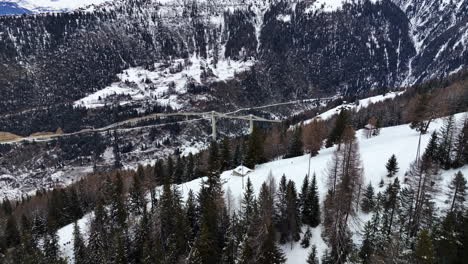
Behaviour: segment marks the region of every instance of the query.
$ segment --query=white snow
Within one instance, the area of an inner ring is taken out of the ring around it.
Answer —
[[[372,104],[379,102],[381,102],[388,99],[392,99],[404,93],[404,91],[400,92],[391,92],[384,95],[380,95],[366,98],[359,100],[359,104],[351,103],[345,103],[334,108],[324,112],[318,115],[312,119],[304,121],[303,124],[307,124],[311,122],[313,120],[319,118],[325,120],[329,119],[335,115],[340,113],[340,111],[344,109],[351,110],[355,110],[357,111],[363,108],[365,108]]]
[[[287,23],[291,22],[291,15],[288,14],[288,15],[281,14],[277,16],[277,20],[280,21],[285,22],[283,23]]]
[[[21,7],[25,8],[34,12],[53,11],[69,11],[94,5],[100,5],[106,2],[112,1],[114,0],[6,0],[5,2],[17,3]]]
[[[340,10],[345,3],[351,3],[356,2],[358,1],[348,0],[316,0],[313,4],[308,7],[305,12],[307,13],[311,13],[316,11],[333,12]],[[379,0],[369,0],[374,3]]]
[[[208,83],[218,81],[225,81],[234,78],[236,74],[247,70],[255,64],[253,60],[240,61],[225,59],[220,59],[215,67],[211,60],[205,60],[194,55],[188,59],[178,59],[166,62],[159,62],[154,64],[154,70],[150,71],[140,67],[130,68],[117,76],[120,81],[76,101],[75,104],[89,108],[101,107],[110,102],[107,99],[113,96],[121,95],[126,97],[118,99],[120,104],[125,104],[144,100],[155,101],[162,105],[168,105],[175,109],[179,109],[185,104],[179,97],[187,92],[187,86],[191,83],[197,84]],[[203,96],[191,99],[203,100]],[[206,77],[202,76],[206,72]]]
[[[363,184],[373,183],[377,191],[383,191],[385,187],[379,189],[378,184],[383,178],[387,185],[395,178],[387,178],[385,164],[392,154],[396,155],[400,169],[396,176],[403,182],[404,174],[416,157],[419,135],[415,130],[410,129],[408,125],[401,125],[382,129],[379,136],[367,138],[362,135],[362,130],[356,133],[359,142],[361,159],[363,164],[364,172]],[[305,155],[295,158],[279,160],[259,165],[248,175],[256,192],[258,192],[262,183],[266,181],[270,172],[278,183],[283,174],[289,179],[295,182],[299,190],[304,178],[308,172],[309,156]],[[310,159],[311,169],[311,174],[316,173],[318,188],[320,192],[320,201],[323,202],[327,188],[327,181],[326,172],[328,163],[331,159],[336,147],[322,149],[318,155]],[[224,184],[224,189],[230,191],[235,199],[234,204],[239,205],[246,179],[239,177],[232,176],[232,171],[226,171],[221,174],[221,179]],[[306,257],[310,249],[304,249],[298,244],[287,244],[282,246],[287,258],[287,263],[294,264],[306,263]],[[312,229],[311,245],[316,245],[319,257],[327,247],[321,236],[322,225]],[[424,150],[428,143],[432,131],[440,129],[442,125],[442,119],[436,119],[431,125],[428,133],[421,137],[421,148]],[[190,189],[197,191],[200,187],[201,178],[178,186],[185,200]],[[357,232],[354,237],[356,243],[360,241],[360,232],[365,222],[370,216],[359,213],[360,221],[353,221],[352,229]],[[70,246],[72,224],[59,230],[60,242]],[[447,186],[456,170],[442,172],[440,184],[443,190],[447,190]],[[442,190],[437,199],[436,206],[443,209],[447,207],[447,195]],[[468,113],[462,113],[455,116],[458,121],[462,120]],[[468,166],[459,169],[467,178],[468,174]],[[69,246],[62,246],[62,251],[66,254],[70,251]],[[369,98],[364,103],[369,103],[374,100]]]

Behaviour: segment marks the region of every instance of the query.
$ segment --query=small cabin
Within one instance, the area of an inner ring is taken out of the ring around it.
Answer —
[[[237,166],[232,172],[232,176],[244,177],[245,176],[251,173],[253,170],[248,168],[244,166]]]

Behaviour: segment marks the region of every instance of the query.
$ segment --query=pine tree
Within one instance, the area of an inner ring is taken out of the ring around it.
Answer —
[[[374,232],[375,234],[375,228],[371,222],[372,221],[370,221],[365,224],[364,228],[364,232],[362,244],[359,252],[359,256],[364,264],[368,264],[372,263],[371,258],[374,253],[375,249],[375,242],[376,244]]]
[[[450,116],[444,119],[444,123],[442,127],[439,132],[440,138],[440,142],[437,150],[438,154],[437,155],[440,163],[445,169],[449,169],[451,167],[453,160],[453,152],[455,140],[455,120],[453,115]]]
[[[262,131],[255,124],[254,127],[250,135],[248,140],[246,153],[245,158],[245,165],[250,168],[255,168],[255,165],[261,163],[265,161],[264,152],[264,137]]]
[[[308,248],[310,244],[310,240],[312,236],[312,235],[311,231],[309,227],[307,227],[306,231],[301,241],[301,246],[304,248]]]
[[[290,158],[299,156],[303,155],[303,149],[302,134],[302,130],[300,125],[299,127],[295,129],[291,138],[291,140],[289,144],[289,147],[287,155],[286,154],[285,158]]]
[[[222,264],[235,264],[236,262],[237,250],[238,250],[237,246],[237,238],[235,232],[235,228],[238,223],[237,217],[235,213],[234,213],[232,217],[225,235],[225,244],[223,249]]]
[[[115,183],[114,181],[113,186],[113,190],[110,209],[110,216],[116,228],[125,228],[127,224],[127,212],[124,195],[124,185],[122,177],[119,171],[116,175]]]
[[[310,201],[310,207],[311,205],[310,214],[310,220],[307,221],[310,226],[312,227],[316,227],[320,224],[321,220],[321,215],[319,197],[319,193],[318,193],[316,177],[315,173],[314,172],[308,195],[308,199],[306,200]]]
[[[340,142],[341,140],[342,135],[346,127],[349,123],[349,115],[347,110],[341,110],[336,121],[334,126],[328,137],[326,141],[326,147],[328,148]]]
[[[361,210],[366,213],[368,213],[373,210],[375,205],[374,196],[374,189],[371,183],[367,187],[365,192],[361,201]]]
[[[44,252],[46,261],[49,263],[57,263],[61,261],[59,248],[58,241],[58,237],[56,232],[51,230],[48,230],[48,231],[44,237],[43,244]]]
[[[242,152],[241,147],[242,143],[238,143],[240,144],[236,144],[236,147],[234,152],[233,161],[234,166],[236,166],[240,165],[243,161]]]
[[[390,239],[395,220],[396,215],[400,206],[399,201],[400,184],[398,178],[396,178],[393,184],[389,185],[385,191],[383,205],[384,212],[382,215],[382,222],[383,222],[381,230],[383,234],[386,234],[387,239]]]
[[[317,250],[315,245],[313,245],[308,255],[307,262],[307,264],[319,264],[319,262],[317,254]]]
[[[277,226],[278,230],[280,234],[280,243],[283,244],[287,242],[288,227],[287,218],[287,202],[286,198],[287,188],[287,182],[286,177],[284,173],[280,180],[278,189],[277,194],[277,199],[275,209],[276,209],[275,216],[275,222]]]
[[[250,180],[250,178],[247,178],[246,190],[244,192],[243,198],[241,202],[242,214],[242,223],[244,227],[246,231],[252,223],[253,222],[253,218],[255,202],[254,192],[252,184]]]
[[[2,205],[3,210],[5,214],[6,215],[10,215],[13,211],[12,205],[9,199],[8,198],[4,198]]]
[[[143,213],[144,210],[146,210],[146,203],[147,203],[140,180],[141,175],[140,177],[138,174],[133,177],[133,185],[130,191],[131,207],[131,211],[134,213],[139,214]]]
[[[388,161],[386,165],[387,172],[387,177],[391,177],[395,176],[399,169],[397,161],[396,156],[393,154]]]
[[[287,220],[287,231],[288,237],[287,241],[291,242],[296,241],[296,242],[300,240],[301,225],[300,218],[300,211],[298,207],[298,200],[297,193],[294,182],[290,180],[287,185],[286,198],[287,208],[286,206]]]
[[[75,221],[73,228],[73,244],[74,262],[77,264],[83,264],[87,263],[86,254],[86,249],[83,238],[81,234],[80,229],[77,223]]]
[[[113,145],[114,163],[114,169],[121,169],[123,165],[122,164],[120,153],[119,142],[119,140],[117,132],[114,132],[113,137]]]
[[[194,157],[192,153],[189,153],[186,164],[184,172],[183,182],[187,182],[195,179],[195,161]]]
[[[220,164],[220,160],[218,143],[215,141],[211,141],[210,147],[209,150],[209,154],[208,169],[210,174],[213,175],[218,175],[220,172],[221,165]]]
[[[455,147],[454,167],[460,167],[468,163],[468,119],[467,117],[464,121],[459,133],[456,139],[454,149]]]
[[[306,175],[303,181],[303,183],[301,189],[301,193],[299,194],[300,198],[301,214],[303,221],[306,224],[311,224],[307,221],[310,221],[311,215],[311,201],[307,198],[309,198],[309,177],[310,176]]]
[[[16,218],[12,215],[11,214],[8,218],[6,225],[5,232],[5,243],[7,247],[7,248],[14,247],[18,246],[21,242],[20,237],[20,233],[17,225]]]
[[[456,216],[453,212],[449,212],[440,225],[436,230],[435,239],[435,246],[437,253],[438,263],[456,263],[457,257],[457,246],[458,241],[456,229],[457,224],[456,221]]]
[[[184,164],[183,160],[179,154],[177,157],[177,158],[173,173],[172,177],[173,183],[177,184],[181,184],[183,179],[184,168]]]
[[[453,179],[450,184],[450,190],[452,190],[453,194],[451,194],[452,199],[451,204],[450,211],[463,211],[464,209],[464,203],[466,200],[466,195],[467,185],[466,187],[467,182],[460,170],[455,175]]]
[[[232,167],[231,162],[231,155],[229,138],[228,137],[224,137],[221,142],[220,151],[220,155],[221,171],[224,171],[229,169]]]
[[[198,223],[199,217],[196,198],[192,190],[190,189],[187,200],[185,206],[187,220],[190,228],[190,234],[188,237],[190,242],[193,242],[198,231],[199,227]]]
[[[260,250],[260,255],[258,259],[255,263],[262,264],[280,264],[285,263],[286,260],[284,255],[280,248],[276,245],[275,238],[275,231],[272,225],[270,225],[267,229],[267,234],[265,239],[262,243]]]
[[[432,264],[436,263],[436,259],[434,250],[433,243],[428,230],[426,229],[422,229],[418,234],[417,242],[415,252],[415,258],[417,263],[420,264]]]

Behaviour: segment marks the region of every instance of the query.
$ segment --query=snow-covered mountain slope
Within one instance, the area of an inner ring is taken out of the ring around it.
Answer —
[[[392,0],[408,17],[410,29],[409,34],[413,41],[416,52],[416,56],[412,58],[409,68],[407,83],[412,83],[417,82],[423,79],[429,79],[439,75],[442,71],[451,72],[455,72],[468,65],[468,15],[468,0],[421,0],[417,1],[411,0]]]
[[[9,15],[22,14],[31,13],[31,11],[20,6],[17,3],[13,2],[4,1],[0,1],[0,15]]]
[[[36,13],[49,12],[59,12],[77,10],[75,9],[83,8],[100,5],[113,0],[4,0],[0,2],[0,10],[2,10],[1,5],[3,3],[7,4],[8,3],[12,4],[18,7],[21,10],[17,10],[17,12],[13,12],[14,10],[9,11],[5,9],[3,10],[3,14],[9,14],[28,13],[32,12]]]
[[[375,188],[376,192],[383,191],[385,187],[379,188],[379,182],[383,179],[386,184],[393,182],[394,178],[387,178],[385,164],[391,155],[396,155],[400,169],[396,176],[404,183],[405,173],[416,157],[419,135],[415,130],[410,129],[408,125],[382,128],[380,135],[372,138],[366,138],[361,131],[357,132],[360,149],[360,153],[364,172],[363,184],[372,184]],[[308,174],[309,156],[305,155],[297,158],[279,160],[259,165],[249,176],[255,191],[259,191],[261,184],[267,180],[270,174],[278,181],[282,175],[294,181],[297,187],[301,185],[306,174]],[[318,155],[310,159],[311,174],[316,172],[321,203],[324,199],[327,191],[327,164],[331,160],[335,147],[322,149]],[[230,192],[235,199],[234,204],[239,205],[246,179],[232,175],[232,171],[224,171],[221,176],[225,191]],[[450,181],[457,170],[450,170],[440,172],[439,182],[441,190],[437,197],[436,204],[439,214],[448,207],[446,191]],[[287,257],[287,264],[300,264],[305,263],[309,249],[303,249],[298,243],[291,247],[288,243],[283,249]],[[58,231],[62,252],[65,256],[72,257],[72,225],[68,225]],[[321,225],[314,229],[311,244],[316,244],[320,257],[326,246],[321,237]],[[178,186],[186,199],[189,190],[199,191],[201,178]],[[354,238],[356,243],[360,242],[359,232],[370,215],[359,213],[360,220],[353,223],[352,228],[356,234]],[[431,124],[429,133],[421,137],[421,149],[425,148],[429,141],[431,132],[439,129],[442,125],[442,119],[437,119]],[[79,221],[82,231],[86,231],[86,223],[91,215],[89,214]],[[461,121],[468,113],[455,114],[456,120]],[[459,169],[468,179],[468,166]]]
[[[249,70],[256,62],[252,60],[239,61],[221,58],[215,63],[213,63],[213,58],[205,59],[194,55],[185,59],[178,59],[162,63],[156,63],[152,66],[153,70],[144,69],[140,67],[127,69],[118,75],[119,81],[105,88],[76,101],[75,105],[90,108],[100,107],[108,103],[119,104],[134,103],[138,101],[151,101],[160,105],[169,106],[173,109],[180,109],[188,105],[188,100],[200,102],[204,101],[205,95],[197,96],[190,96],[190,98],[181,98],[186,94],[190,92],[197,86],[207,85],[213,82],[227,81],[234,78],[236,75]]]

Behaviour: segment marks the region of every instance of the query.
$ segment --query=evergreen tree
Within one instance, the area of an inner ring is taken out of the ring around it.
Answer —
[[[241,202],[242,214],[242,222],[243,226],[246,231],[252,223],[253,222],[253,218],[255,202],[254,192],[252,184],[250,180],[250,178],[247,178],[246,190],[244,192],[243,198]]]
[[[177,158],[173,173],[172,177],[173,183],[177,184],[181,184],[183,179],[184,169],[184,164],[183,160],[179,154],[177,157]]]
[[[265,239],[262,243],[260,250],[260,255],[258,259],[255,263],[262,264],[280,264],[285,263],[286,260],[284,255],[280,248],[276,245],[275,238],[275,231],[272,225],[270,225],[267,229],[267,234]]]
[[[120,153],[119,142],[119,140],[117,132],[114,132],[113,137],[113,145],[114,163],[114,169],[121,169],[123,165],[122,164]]]
[[[464,121],[459,133],[456,139],[454,149],[455,147],[454,167],[460,167],[468,163],[468,119],[467,117]]]
[[[364,232],[362,244],[359,252],[359,256],[364,264],[368,264],[372,263],[371,258],[374,253],[375,249],[375,242],[376,244],[374,232],[375,234],[375,228],[371,222],[372,221],[368,221],[364,227]]]
[[[255,262],[254,257],[254,251],[251,246],[250,243],[249,239],[247,235],[245,235],[243,240],[240,246],[240,253],[236,262],[238,264],[254,264]]]
[[[190,228],[189,242],[193,242],[198,231],[199,227],[198,223],[199,217],[196,198],[192,190],[190,189],[186,203],[185,207],[187,220]]]
[[[13,211],[12,205],[9,199],[7,198],[6,197],[3,201],[2,206],[3,210],[5,214],[6,215],[10,215]]]
[[[309,198],[309,187],[310,189],[309,182],[309,177],[310,176],[306,175],[303,181],[303,183],[301,189],[300,198],[301,214],[303,221],[303,223],[308,224],[308,220],[310,220],[311,216],[311,201],[307,198]]]
[[[317,250],[315,245],[313,245],[308,255],[307,262],[307,264],[319,264],[319,262],[317,254]]]
[[[61,262],[59,247],[58,242],[58,237],[56,232],[51,230],[48,230],[48,231],[44,237],[43,241],[43,245],[45,258],[48,263],[57,263]]]
[[[388,161],[386,165],[387,173],[388,171],[387,175],[388,177],[392,177],[396,175],[396,174],[399,170],[398,164],[397,161],[396,156],[393,154]]]
[[[312,235],[311,231],[309,227],[307,227],[306,231],[301,241],[301,246],[304,248],[308,248],[310,244],[310,240],[312,236]]]
[[[319,195],[317,185],[316,176],[314,172],[308,195],[308,199],[310,202],[311,209],[310,210],[310,217],[311,217],[309,221],[307,221],[310,226],[315,227],[316,227],[320,224],[321,220],[321,213],[320,208]]]
[[[185,166],[183,181],[186,182],[190,181],[195,179],[195,159],[192,153],[189,153],[186,164],[186,168]]]
[[[243,163],[243,160],[241,147],[242,143],[238,143],[240,144],[236,144],[236,147],[234,152],[233,161],[233,165],[236,166],[241,165],[239,164]]]
[[[374,189],[372,185],[373,184],[368,183],[370,184],[368,185],[361,201],[361,210],[366,213],[368,213],[373,210],[375,205],[374,196]]]
[[[5,243],[7,247],[8,248],[13,247],[17,247],[20,243],[21,242],[20,237],[20,233],[17,225],[16,218],[12,215],[11,214],[8,218],[5,229]]]
[[[245,158],[245,165],[250,168],[255,168],[255,165],[261,163],[265,161],[264,154],[264,137],[262,131],[255,124],[254,127],[250,135],[248,140]]]
[[[328,148],[340,142],[341,140],[342,135],[346,127],[349,123],[349,115],[347,110],[341,110],[336,121],[334,126],[328,137],[326,141],[326,147]]]
[[[286,154],[285,158],[290,158],[299,156],[303,155],[303,149],[302,134],[302,130],[300,125],[299,127],[295,129],[291,138],[291,140],[289,144],[289,147],[287,155]]]
[[[220,151],[220,155],[221,171],[224,171],[229,169],[232,167],[231,162],[231,155],[229,138],[228,137],[224,137],[221,142]]]
[[[287,241],[291,242],[296,241],[296,242],[300,240],[301,225],[300,218],[300,211],[298,207],[298,200],[297,193],[294,182],[290,180],[287,185],[286,200],[287,205],[286,209],[287,215],[287,231],[288,237]]]
[[[456,263],[457,257],[457,245],[458,241],[456,229],[456,216],[454,212],[449,212],[440,225],[436,232],[437,232],[434,237],[436,239],[434,244],[437,252],[438,263]]]
[[[415,257],[416,263],[421,264],[432,264],[436,263],[435,251],[434,250],[433,243],[428,230],[426,229],[422,229],[418,234],[417,242],[415,250]]]
[[[453,152],[455,140],[455,120],[453,115],[450,116],[444,119],[443,127],[439,131],[440,138],[440,142],[438,146],[438,150],[437,156],[440,163],[445,169],[449,169],[451,167],[453,160]]]
[[[220,172],[221,167],[220,162],[219,150],[218,143],[215,141],[211,141],[210,147],[209,150],[209,162],[208,160],[209,173],[212,175],[218,175]]]
[[[464,209],[464,204],[466,200],[466,195],[467,185],[466,187],[467,182],[460,170],[455,175],[450,184],[450,189],[452,192],[451,196],[452,198],[451,204],[450,211],[463,211]]]
[[[237,222],[237,217],[234,213],[229,224],[229,226],[226,232],[225,238],[225,242],[223,250],[222,263],[223,264],[235,264],[236,262],[237,250],[237,240],[235,232],[235,227],[238,223]]]
[[[146,203],[147,203],[143,189],[140,180],[141,179],[138,175],[138,174],[133,177],[133,185],[130,191],[130,197],[131,201],[130,206],[132,212],[137,214],[141,214],[145,209],[146,211]]]
[[[80,229],[77,223],[75,222],[73,228],[74,226],[73,233],[73,247],[74,259],[74,263],[79,264],[83,264],[87,263],[86,254],[86,249],[83,238],[81,234]]]
[[[277,194],[277,199],[275,217],[275,222],[277,226],[278,230],[280,234],[280,243],[283,244],[287,242],[288,231],[287,204],[286,196],[287,190],[287,181],[284,173],[280,180],[278,189]]]
[[[110,216],[113,222],[113,226],[117,228],[122,228],[124,229],[127,225],[127,212],[124,195],[124,185],[122,177],[119,171],[116,175],[115,183],[114,181],[113,186],[113,190],[110,208]]]

